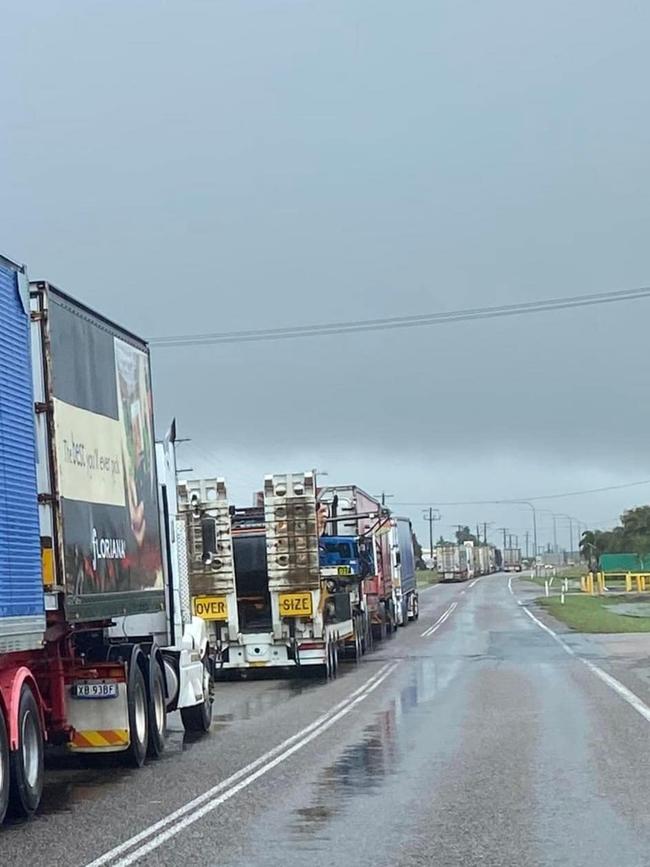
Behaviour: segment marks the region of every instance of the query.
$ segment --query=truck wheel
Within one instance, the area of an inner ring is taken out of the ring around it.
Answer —
[[[339,662],[339,646],[338,641],[332,641],[332,677],[336,678],[338,674]]]
[[[204,659],[203,686],[203,701],[199,704],[181,709],[181,718],[186,732],[191,733],[207,733],[211,727],[213,698],[212,693],[212,677],[208,666]]]
[[[161,668],[156,660],[150,660],[149,674],[150,678],[148,694],[148,720],[149,724],[148,741],[148,754],[153,757],[160,757],[164,751],[167,733],[167,720],[164,676]]]
[[[416,595],[413,602],[413,620],[418,622],[419,618],[419,597]]]
[[[373,650],[374,644],[374,636],[372,623],[371,623],[369,618],[367,618],[365,624],[365,652],[369,652]]]
[[[10,767],[9,744],[5,718],[0,705],[0,825],[2,824],[8,808],[9,800],[10,776]]]
[[[15,815],[30,816],[38,807],[42,795],[44,772],[44,745],[39,708],[31,688],[26,684],[22,685],[18,709],[18,729],[19,739],[18,748],[10,754],[10,809]]]
[[[134,660],[129,667],[127,700],[130,735],[130,745],[126,754],[130,763],[137,767],[141,767],[144,763],[148,749],[148,733],[149,725],[148,702],[144,676],[139,664]]]
[[[353,658],[355,663],[359,663],[363,652],[363,639],[361,633],[361,627],[360,618],[356,618],[354,622],[354,639]]]

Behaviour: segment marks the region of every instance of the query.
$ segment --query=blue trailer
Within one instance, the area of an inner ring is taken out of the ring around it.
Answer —
[[[34,649],[42,646],[45,627],[43,586],[41,575],[41,550],[38,511],[35,442],[30,339],[29,290],[23,268],[0,255],[0,654]]]
[[[397,624],[403,627],[410,620],[417,620],[419,616],[419,600],[418,596],[413,543],[412,525],[408,518],[400,517],[391,517],[391,561],[393,592],[395,597],[394,602]]]

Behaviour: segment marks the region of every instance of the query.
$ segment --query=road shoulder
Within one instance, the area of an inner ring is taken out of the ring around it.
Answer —
[[[539,586],[518,577],[512,577],[509,583],[513,595],[518,604],[526,608],[542,623],[550,630],[578,657],[596,664],[617,679],[650,705],[650,633],[583,633],[577,632],[558,620],[535,601],[540,597]]]

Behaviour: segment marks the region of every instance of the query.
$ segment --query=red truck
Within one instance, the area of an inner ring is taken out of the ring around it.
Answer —
[[[381,640],[397,629],[397,617],[391,568],[391,522],[389,514],[377,498],[373,497],[355,485],[324,487],[319,494],[319,501],[326,506],[328,515],[328,531],[330,535],[355,537],[359,543],[362,561],[365,565],[362,606],[367,629],[366,645],[371,644],[373,640]]]

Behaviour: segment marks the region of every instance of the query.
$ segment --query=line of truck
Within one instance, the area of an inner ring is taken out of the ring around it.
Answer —
[[[268,475],[250,508],[232,505],[222,478],[177,481],[175,422],[161,441],[155,440],[149,351],[145,341],[48,283],[28,281],[25,268],[0,255],[0,824],[8,811],[27,817],[37,809],[43,789],[45,745],[60,745],[79,754],[119,753],[135,767],[164,751],[168,714],[179,711],[186,730],[205,733],[210,727],[216,680],[235,669],[276,668],[335,676],[341,656],[358,660],[373,644],[420,615],[411,524],[356,486],[320,487],[314,472]]]
[[[434,550],[434,558],[441,581],[465,581],[475,577],[494,573],[502,569],[502,558],[500,550],[492,545],[467,541],[459,543],[442,543],[437,545]]]

